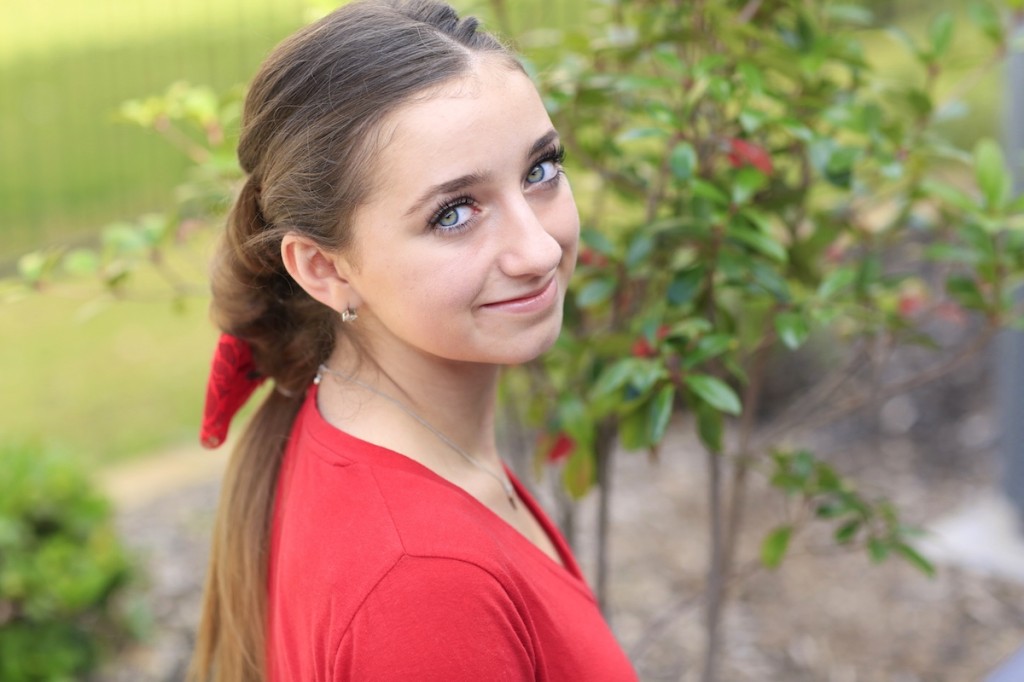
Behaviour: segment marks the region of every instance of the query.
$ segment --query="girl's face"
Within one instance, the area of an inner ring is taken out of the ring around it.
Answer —
[[[564,294],[576,260],[579,218],[569,184],[562,173],[559,140],[534,86],[524,74],[495,59],[482,59],[472,73],[402,107],[385,123],[383,149],[376,159],[375,190],[354,215],[352,248],[337,262],[348,281],[351,307],[358,308],[360,332],[377,361],[397,361],[393,354],[411,351],[438,359],[477,363],[510,364],[531,360],[551,346],[560,332]]]

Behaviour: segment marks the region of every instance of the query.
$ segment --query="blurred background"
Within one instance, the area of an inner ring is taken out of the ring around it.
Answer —
[[[68,247],[97,240],[100,227],[168,208],[191,160],[184,151],[160,136],[120,119],[122,103],[164,92],[172,83],[183,81],[223,92],[246,81],[273,45],[326,7],[306,0],[186,1],[178,2],[99,0],[87,3],[5,0],[0,28],[0,274],[14,273],[21,254],[45,247]],[[0,307],[0,374],[7,389],[0,394],[0,429],[8,438],[37,440],[46,446],[67,449],[87,463],[106,464],[195,438],[209,352],[216,337],[207,321],[202,295],[191,296],[179,306],[152,304],[169,291],[152,282],[151,299],[136,293],[114,305],[90,284],[11,302]],[[999,134],[1001,104],[999,75],[989,75],[970,93],[970,112],[953,123],[955,136],[966,150],[979,137]],[[515,0],[507,9],[516,32],[530,27],[567,28],[588,20],[582,0]],[[924,32],[929,18],[942,9],[963,10],[955,0],[940,2],[869,3],[880,22],[895,20],[912,34]],[[912,71],[911,61],[893,38],[881,32],[868,38],[870,60],[886,65],[895,80]],[[980,34],[963,31],[952,49],[967,65],[985,50]],[[183,260],[181,276],[202,288],[204,260],[203,253]],[[485,2],[455,3],[485,16],[489,9]],[[952,82],[962,76],[953,70],[943,76]]]
[[[88,0],[3,0],[0,9],[0,277],[17,274],[24,254],[95,244],[102,228],[167,209],[192,162],[186,149],[124,119],[122,104],[160,93],[179,80],[223,92],[245,83],[274,44],[333,5],[309,0]],[[206,317],[205,266],[213,236],[188,240],[182,257],[171,264],[176,281],[185,282],[188,295],[177,295],[159,274],[140,272],[128,296],[103,293],[90,281],[63,283],[41,294],[0,290],[0,440],[71,457],[105,482],[129,517],[121,523],[128,533],[144,534],[158,516],[173,516],[184,526],[202,527],[209,517],[182,517],[182,506],[209,511],[210,493],[173,487],[180,476],[164,466],[170,459],[207,472],[205,462],[221,463],[224,454],[197,454],[197,435],[209,359],[217,335]],[[980,137],[1001,137],[1003,73],[985,73],[966,99],[970,109],[949,123],[951,138],[966,150]],[[516,0],[505,3],[507,20],[516,33],[532,28],[570,28],[588,20],[586,0]],[[864,1],[856,3],[874,10],[877,23],[896,23],[912,35],[923,35],[932,16],[944,9],[959,16],[967,10],[958,0]],[[894,81],[911,77],[914,65],[890,34],[865,27],[868,60],[885,66]],[[151,654],[102,673],[100,679],[175,679],[180,664],[156,661]],[[986,49],[978,32],[962,31],[952,46],[952,68],[941,77],[958,82]],[[177,626],[184,632],[166,657],[181,656],[195,611],[178,612],[173,627],[161,619],[169,605],[150,606],[150,637]],[[204,545],[202,530],[197,541],[174,538],[148,552],[160,559]],[[165,600],[197,585],[197,576],[163,575]],[[960,390],[983,397],[991,393],[990,371],[982,366]],[[491,3],[464,0],[452,4],[491,19]],[[987,484],[993,466],[968,469]],[[826,655],[796,648],[795,658]],[[908,676],[904,680],[968,678]],[[836,680],[877,679],[853,674]],[[136,495],[142,487],[154,491],[149,497]],[[1019,602],[1011,613],[1024,621]]]

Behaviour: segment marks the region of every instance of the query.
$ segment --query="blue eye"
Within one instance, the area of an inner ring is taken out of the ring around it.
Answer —
[[[472,206],[464,199],[458,199],[455,203],[442,207],[435,215],[431,222],[435,227],[445,230],[456,230],[464,226],[469,222],[473,215]]]
[[[528,184],[537,184],[552,179],[558,171],[556,162],[551,160],[546,160],[535,165],[526,176],[526,180]]]

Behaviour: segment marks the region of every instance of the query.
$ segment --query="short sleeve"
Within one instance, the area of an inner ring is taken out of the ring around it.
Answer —
[[[535,680],[535,658],[528,629],[512,597],[490,573],[473,564],[453,559],[403,557],[375,587],[357,612],[340,642],[335,662],[333,680],[386,682],[411,680],[449,682],[486,680],[518,682]]]

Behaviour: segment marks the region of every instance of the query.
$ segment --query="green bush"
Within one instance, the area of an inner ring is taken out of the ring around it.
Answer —
[[[67,458],[26,445],[0,444],[0,643],[0,679],[9,682],[74,679],[95,667],[101,656],[127,637],[125,622],[119,615],[117,603],[132,575],[129,560],[114,531],[109,503],[90,486],[84,474]]]

